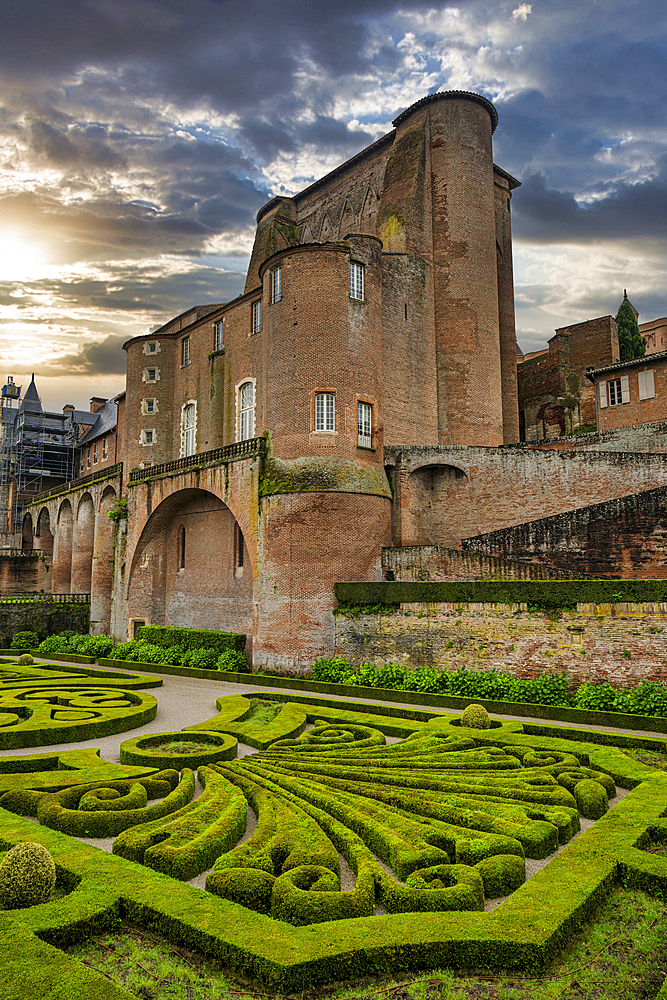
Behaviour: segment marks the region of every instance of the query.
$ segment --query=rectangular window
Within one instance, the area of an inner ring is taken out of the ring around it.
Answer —
[[[102,447],[102,460],[106,460],[108,456],[108,438],[105,436],[103,440]]]
[[[358,402],[358,447],[372,448],[372,409],[370,404],[362,402]]]
[[[93,464],[97,464],[98,462],[98,442],[95,442],[93,448]]]
[[[156,381],[156,377],[157,369],[153,368],[147,368],[146,371],[146,382],[152,382]]]
[[[246,382],[239,389],[239,441],[250,439],[254,436],[255,424],[255,399],[254,384],[251,382]]]
[[[315,431],[335,431],[335,397],[333,393],[317,393],[315,399]]]
[[[261,300],[258,300],[252,303],[252,335],[256,334],[260,332],[262,327],[262,319]]]
[[[364,284],[363,265],[354,262],[350,262],[350,297],[354,299],[363,300],[364,296]]]
[[[151,430],[145,430],[144,435],[145,443],[148,444],[152,444],[153,442],[153,431]]]
[[[220,320],[214,324],[214,350],[218,351],[223,349],[224,339],[224,321]]]
[[[190,362],[190,337],[188,336],[182,340],[182,366],[187,366]]]
[[[155,410],[155,401],[152,397],[144,401],[145,405],[145,413],[153,413]]]
[[[282,268],[278,267],[271,271],[271,302],[276,303],[280,301],[282,297],[281,284],[281,274]]]
[[[155,342],[149,342],[147,345],[147,353],[152,354],[152,353],[156,353],[156,348],[157,346]]]
[[[620,378],[618,379],[608,381],[609,401],[609,405],[613,407],[622,403],[621,380]]]
[[[87,449],[87,467],[90,468],[91,466],[91,446],[89,445]]]
[[[639,399],[642,400],[653,398],[655,397],[654,370],[649,370],[647,371],[640,371],[638,374],[638,381]]]

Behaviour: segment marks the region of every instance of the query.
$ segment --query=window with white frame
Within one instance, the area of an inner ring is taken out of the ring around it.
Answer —
[[[96,441],[93,446],[93,464],[97,464],[98,462],[98,442]]]
[[[239,419],[238,422],[238,440],[246,440],[254,437],[255,423],[255,388],[253,382],[249,381],[240,386],[238,392]]]
[[[630,402],[629,377],[626,374],[618,378],[607,381],[608,398],[609,406],[612,407],[625,403]]]
[[[108,436],[104,436],[102,443],[102,460],[106,460],[108,456]]]
[[[224,320],[219,320],[214,325],[214,350],[218,351],[223,349],[224,341]]]
[[[654,398],[656,394],[655,389],[654,370],[638,371],[638,392],[640,400],[644,400]]]
[[[158,403],[156,397],[149,397],[142,400],[141,408],[141,412],[144,414],[154,413],[158,412]]]
[[[182,408],[181,435],[181,457],[186,457],[195,454],[196,446],[196,402],[190,401]]]
[[[355,262],[350,262],[350,297],[359,300],[364,300],[364,270],[363,265]]]
[[[87,449],[87,467],[90,468],[91,466],[91,446],[89,445]]]
[[[358,447],[372,448],[372,409],[371,405],[365,402],[358,402]]]
[[[261,300],[257,300],[252,303],[252,313],[251,330],[253,335],[259,333],[262,327],[262,305]]]
[[[271,271],[271,302],[276,303],[280,301],[282,297],[282,283],[281,276],[282,268],[278,267]]]
[[[319,432],[333,432],[335,429],[335,397],[333,393],[317,393],[315,397],[315,430]]]
[[[156,443],[156,433],[155,429],[142,429],[140,437],[140,443],[143,445],[152,445]]]
[[[187,336],[182,340],[181,345],[182,358],[181,363],[183,367],[184,367],[190,364],[190,338],[191,337]]]
[[[146,355],[150,355],[160,353],[161,350],[159,341],[152,341],[144,343],[143,352]]]
[[[152,367],[144,369],[142,380],[147,383],[152,383],[160,381],[160,369]]]

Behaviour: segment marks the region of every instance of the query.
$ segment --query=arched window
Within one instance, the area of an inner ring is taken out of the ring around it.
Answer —
[[[255,396],[253,383],[249,381],[240,386],[239,391],[239,440],[251,439],[254,435],[255,424],[254,403]]]
[[[178,532],[178,569],[185,569],[185,529],[184,525],[181,525]]]
[[[196,403],[192,402],[183,407],[182,416],[182,442],[181,451],[182,457],[186,457],[195,454],[196,446]]]

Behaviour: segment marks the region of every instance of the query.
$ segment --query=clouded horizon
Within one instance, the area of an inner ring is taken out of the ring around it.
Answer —
[[[428,93],[451,89],[474,90],[493,100],[501,119],[493,141],[496,162],[523,182],[512,200],[518,341],[525,352],[544,346],[556,327],[617,311],[625,287],[643,322],[667,315],[667,14],[663,0],[539,0],[532,3],[473,0],[438,8],[408,0],[339,0],[327,6],[307,0],[271,4],[263,0],[68,0],[25,0],[21,5],[3,3],[3,43],[0,60],[0,345],[5,371],[25,385],[34,370],[43,400],[51,409],[120,391],[124,383],[124,340],[152,329],[195,304],[226,301],[242,291],[257,209],[276,194],[293,194],[381,136],[401,110]]]

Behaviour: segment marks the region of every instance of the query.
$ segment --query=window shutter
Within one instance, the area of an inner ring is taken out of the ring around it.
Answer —
[[[607,383],[608,382],[604,381],[599,384],[599,403],[601,409],[607,407]]]
[[[629,403],[630,401],[629,376],[623,375],[621,378],[621,385],[622,403]]]
[[[638,373],[639,393],[639,399],[642,400],[653,398],[655,397],[654,376],[654,370],[647,370]]]

